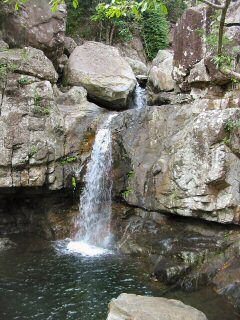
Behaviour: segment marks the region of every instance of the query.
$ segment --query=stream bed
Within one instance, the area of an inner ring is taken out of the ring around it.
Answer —
[[[197,308],[205,313],[209,320],[235,320],[240,319],[233,307],[224,299],[216,294],[209,288],[196,292],[186,293],[179,291],[173,291],[165,287],[160,287],[159,284],[151,281],[148,274],[144,270],[144,263],[138,259],[113,253],[92,257],[84,256],[67,250],[68,241],[47,242],[32,236],[15,236],[11,238],[18,245],[14,248],[0,252],[0,320],[26,319],[47,320],[106,320],[108,304],[111,299],[116,297],[122,292],[146,295],[161,296],[178,299]]]

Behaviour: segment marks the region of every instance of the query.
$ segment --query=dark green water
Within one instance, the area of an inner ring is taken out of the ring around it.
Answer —
[[[143,272],[141,261],[124,256],[116,255],[108,255],[91,258],[84,257],[78,254],[69,253],[66,249],[64,242],[47,244],[32,238],[20,238],[14,239],[18,244],[17,248],[6,251],[0,252],[0,320],[26,319],[47,320],[101,320],[106,319],[108,301],[123,292],[159,296],[163,295],[163,290],[150,281],[148,275]],[[208,289],[197,293],[185,294],[181,292],[174,292],[168,293],[168,297],[179,299],[198,308],[207,314],[209,320],[235,320],[239,319],[231,305]]]

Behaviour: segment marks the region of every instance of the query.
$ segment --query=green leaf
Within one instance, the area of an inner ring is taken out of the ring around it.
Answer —
[[[164,14],[167,15],[168,15],[168,10],[165,4],[162,3],[161,5],[161,9]]]
[[[15,5],[15,10],[18,11],[19,9],[19,2],[17,1]]]
[[[73,0],[73,2],[72,3],[74,8],[77,9],[79,5],[79,4],[78,0]]]

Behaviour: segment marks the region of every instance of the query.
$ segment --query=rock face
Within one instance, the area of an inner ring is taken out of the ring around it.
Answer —
[[[239,184],[235,177],[240,173],[240,163],[238,151],[233,146],[235,139],[239,140],[239,130],[237,126],[240,116],[240,110],[236,107],[222,110],[212,108],[218,108],[216,100],[207,101],[201,100],[195,102],[191,105],[151,107],[140,113],[133,110],[124,113],[115,118],[116,125],[114,150],[115,158],[115,184],[114,189],[117,196],[121,196],[131,205],[154,211],[172,213],[186,216],[190,216],[223,223],[240,223],[239,214],[239,205],[240,201]],[[227,129],[228,124],[236,125],[235,129]]]
[[[136,84],[136,79],[128,63],[122,58],[116,48],[99,43],[93,42],[86,42],[86,43],[76,48],[70,56],[65,75],[66,82],[70,85],[79,85],[84,87],[87,91],[90,97],[103,105],[113,109],[119,110],[127,107],[128,99]]]
[[[1,65],[0,80],[1,95],[0,104],[0,115],[1,131],[0,144],[1,148],[0,165],[0,187],[35,187],[46,186],[51,189],[59,189],[66,185],[69,176],[73,176],[72,166],[81,166],[80,145],[89,134],[94,131],[99,115],[105,113],[103,109],[88,102],[86,98],[86,90],[82,88],[73,88],[69,91],[64,93],[58,91],[52,83],[56,82],[57,75],[52,64],[40,50],[29,48],[0,52],[0,61]]]
[[[180,301],[176,300],[169,300],[164,298],[154,297],[149,297],[139,296],[132,294],[126,294],[122,293],[117,299],[113,299],[110,304],[110,311],[107,320],[125,320],[129,319],[142,320],[148,319],[149,320],[178,320],[182,319],[187,320],[207,320],[206,316],[201,312],[194,308],[184,304]]]
[[[207,36],[211,33],[210,26],[212,22],[211,16],[214,14],[213,10],[207,6],[203,5],[188,9],[177,23],[174,32],[173,48],[174,50],[174,66],[173,75],[177,83],[183,91],[190,91],[192,87],[206,87],[211,84],[218,85],[223,85],[232,81],[230,78],[217,71],[216,67],[213,61],[213,56],[215,56],[213,49],[204,39],[203,34]],[[226,35],[232,40],[232,44],[225,46],[226,54],[231,54],[236,50],[240,43],[239,32],[239,26],[232,26],[227,28]],[[229,23],[237,22],[240,11],[240,6],[238,2],[232,2],[231,6],[228,12],[226,22]]]
[[[2,29],[3,39],[12,47],[20,47],[31,46],[43,50],[44,52],[49,58],[54,60],[63,53],[64,43],[65,24],[66,12],[65,7],[61,5],[56,13],[52,13],[48,0],[32,0],[21,6],[20,10],[17,13],[13,4],[12,6],[3,4],[0,5],[0,29]]]

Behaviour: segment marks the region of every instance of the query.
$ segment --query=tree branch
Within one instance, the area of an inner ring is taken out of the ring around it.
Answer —
[[[231,76],[230,77],[240,81],[240,73],[234,71],[226,67],[221,67],[220,66],[219,71],[222,73],[227,76]]]
[[[220,5],[210,2],[212,1],[204,0],[199,0],[202,2],[216,9],[223,9],[224,7],[224,5]]]
[[[223,40],[224,30],[225,21],[227,12],[229,7],[231,3],[231,0],[225,0],[225,1],[222,11],[221,9],[221,14],[219,26],[218,43],[218,50],[217,52],[218,56],[222,55]]]

